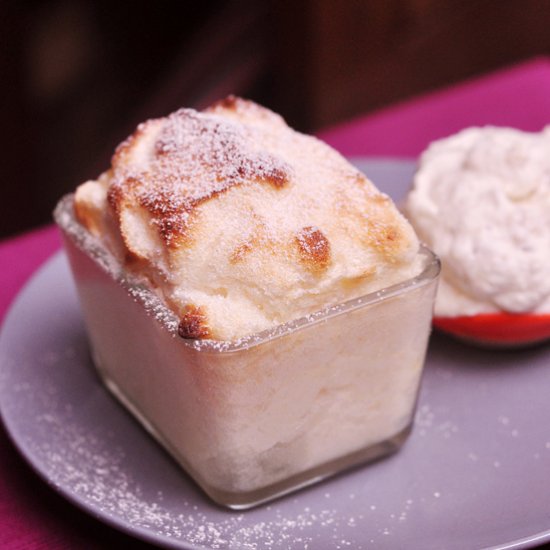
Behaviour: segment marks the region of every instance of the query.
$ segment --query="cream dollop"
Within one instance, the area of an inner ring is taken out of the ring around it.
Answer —
[[[466,129],[451,137],[434,142],[421,156],[413,187],[405,204],[406,213],[421,239],[439,255],[442,261],[442,276],[435,309],[436,316],[456,316],[498,311],[519,312],[550,312],[550,125],[539,133],[528,133],[513,129],[489,127]]]

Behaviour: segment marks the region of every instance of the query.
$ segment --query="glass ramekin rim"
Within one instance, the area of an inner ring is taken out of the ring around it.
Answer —
[[[205,339],[199,340],[185,339],[178,335],[179,318],[143,280],[139,281],[121,270],[118,274],[113,273],[112,266],[118,263],[98,239],[89,233],[75,218],[73,205],[74,201],[74,194],[70,193],[61,198],[54,211],[54,220],[63,233],[83,253],[87,256],[115,282],[120,284],[134,300],[138,301],[150,315],[185,346],[206,353],[233,353],[247,350],[305,329],[352,311],[376,304],[429,284],[438,278],[441,267],[439,258],[426,245],[421,244],[418,253],[426,259],[423,268],[417,275],[403,281],[336,304],[330,305],[311,313],[264,330],[246,335],[234,340],[223,340]]]

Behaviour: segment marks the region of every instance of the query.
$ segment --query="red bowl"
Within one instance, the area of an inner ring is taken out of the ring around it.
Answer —
[[[480,314],[473,316],[445,317],[435,317],[433,321],[434,327],[459,338],[479,344],[502,347],[518,347],[536,343],[550,339],[550,314],[516,314],[501,312],[497,313]]]

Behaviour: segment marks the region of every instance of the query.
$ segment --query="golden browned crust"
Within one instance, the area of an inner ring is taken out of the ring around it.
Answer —
[[[210,337],[210,329],[207,322],[206,316],[202,308],[191,305],[187,305],[178,326],[178,333],[182,338],[189,339],[205,339]]]
[[[299,251],[299,255],[302,262],[306,268],[312,271],[321,271],[326,269],[330,262],[330,243],[323,233],[317,228],[308,226],[301,229],[295,237],[295,241]]]
[[[367,221],[366,225],[368,230],[365,233],[364,238],[367,243],[372,249],[376,250],[388,260],[391,262],[396,255],[396,252],[403,247],[404,237],[398,227],[389,223],[379,223]]]
[[[244,106],[250,103],[243,99],[232,94],[222,99],[216,101],[206,109],[212,112],[219,110],[229,110],[234,111],[243,110]]]
[[[230,95],[225,98],[215,102],[204,111],[207,113],[216,113],[226,115],[230,115],[242,121],[247,120],[256,123],[264,123],[286,127],[286,124],[281,116],[266,108],[254,102],[232,95]]]
[[[230,263],[235,264],[243,260],[246,255],[253,250],[254,246],[252,241],[243,241],[234,249],[230,255]]]
[[[196,207],[238,185],[266,184],[281,190],[289,181],[289,168],[285,162],[267,152],[257,148],[249,133],[250,129],[245,125],[226,120],[214,114],[220,109],[251,110],[250,102],[229,97],[204,113],[198,113],[189,109],[181,109],[160,122],[155,120],[141,124],[133,135],[118,147],[112,159],[112,182],[108,194],[109,203],[119,218],[124,207],[129,204],[138,204],[150,214],[153,224],[166,245],[173,248],[185,245],[186,233],[193,222]],[[154,131],[158,127],[154,142],[145,159],[138,157],[144,153],[138,150],[146,132]],[[135,164],[142,165],[143,169],[136,169]],[[139,162],[132,162],[134,155]]]
[[[88,205],[84,202],[80,201],[74,203],[74,211],[76,219],[92,234],[97,235],[100,229],[96,218],[93,211],[91,211]]]

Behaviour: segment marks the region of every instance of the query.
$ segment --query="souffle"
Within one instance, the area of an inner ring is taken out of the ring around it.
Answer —
[[[75,208],[77,219],[134,273],[145,276],[180,319],[179,334],[185,338],[230,340],[268,329],[333,304],[406,280],[419,272],[418,240],[413,230],[388,197],[378,191],[368,179],[331,148],[315,138],[291,130],[280,116],[250,101],[230,97],[201,112],[183,108],[165,118],[144,122],[115,152],[110,171],[76,189]]]
[[[146,121],[116,150],[110,170],[60,201],[56,213],[81,301],[95,367],[108,388],[216,502],[236,509],[247,508],[399,449],[411,429],[428,339],[439,266],[433,254],[421,246],[413,230],[388,197],[333,149],[316,139],[291,130],[280,116],[251,102],[231,96],[202,112],[184,108],[164,118]]]

